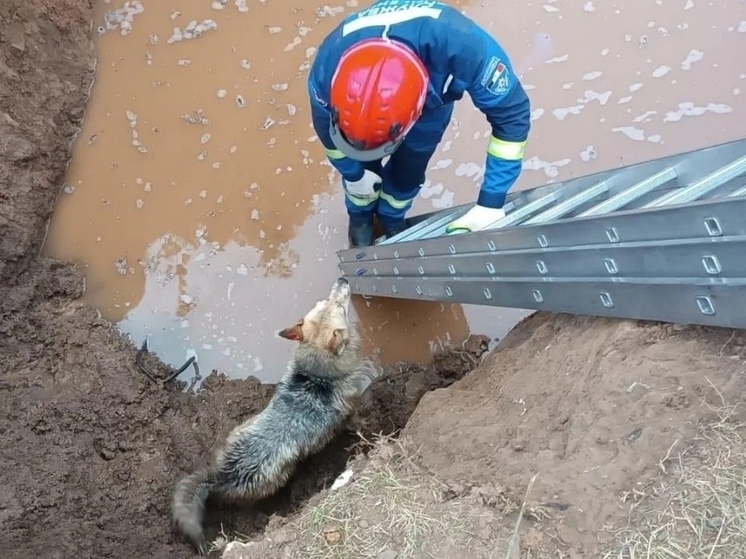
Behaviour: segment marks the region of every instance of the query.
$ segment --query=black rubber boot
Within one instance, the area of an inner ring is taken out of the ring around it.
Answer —
[[[375,238],[373,220],[350,220],[348,228],[348,237],[351,248],[355,248],[371,246],[375,245]]]
[[[400,220],[393,223],[388,223],[384,224],[384,229],[387,239],[391,238],[406,230],[408,227],[404,219]]]

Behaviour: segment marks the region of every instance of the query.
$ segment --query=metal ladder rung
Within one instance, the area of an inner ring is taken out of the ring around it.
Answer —
[[[437,230],[465,214],[471,207],[461,207],[434,221],[427,226],[416,232],[411,236],[406,238],[406,240],[414,240],[427,238],[431,232]]]
[[[513,211],[509,213],[504,217],[484,228],[484,230],[488,230],[506,227],[519,224],[532,215],[557,202],[558,198],[556,191],[527,204],[519,209]],[[444,225],[429,238],[440,236],[444,234],[450,221]],[[513,205],[512,202],[503,207],[512,209]]]
[[[677,173],[675,167],[669,167],[645,179],[622,191],[610,198],[587,210],[579,214],[578,217],[583,217],[596,216],[612,212],[622,208],[660,186],[677,178]]]
[[[605,180],[590,187],[556,205],[544,212],[524,222],[524,225],[530,225],[549,222],[568,214],[578,207],[587,202],[608,191],[610,187],[610,181]]]
[[[534,201],[529,203],[523,207],[507,215],[484,229],[487,230],[506,227],[519,224],[535,213],[542,210],[548,206],[557,202],[558,198],[556,191]]]
[[[735,197],[746,196],[746,185],[745,185],[730,194],[729,193],[729,197]]]
[[[438,223],[444,219],[449,218],[459,212],[461,208],[450,208],[426,219],[419,223],[384,241],[379,244],[387,244],[401,242],[414,238],[418,238],[415,235],[429,229],[433,224]]]
[[[746,172],[746,155],[719,169],[699,180],[687,187],[674,190],[643,206],[645,208],[659,207],[664,206],[692,202],[697,200],[706,194],[716,189],[735,178]]]

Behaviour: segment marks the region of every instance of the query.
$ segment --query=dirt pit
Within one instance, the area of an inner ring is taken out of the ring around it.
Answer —
[[[196,465],[237,420],[264,408],[274,389],[253,379],[230,381],[220,374],[208,377],[198,397],[151,381],[135,369],[135,348],[96,311],[78,302],[85,288],[82,278],[72,266],[38,256],[70,155],[70,146],[79,128],[93,79],[95,52],[90,39],[93,2],[73,1],[58,3],[41,1],[4,3],[0,8],[0,266],[0,352],[7,365],[0,379],[0,530],[3,534],[3,557],[82,558],[92,557],[177,558],[193,556],[192,549],[171,532],[169,524],[170,493],[175,480]],[[361,428],[390,433],[403,426],[425,390],[452,383],[469,369],[395,369],[375,383],[368,395],[373,414]],[[226,514],[224,528],[251,534],[263,527],[271,513],[287,514],[343,471],[355,434],[337,440],[326,452],[315,458],[289,487],[273,500],[244,515]],[[170,370],[150,357],[150,366],[164,376]],[[215,535],[220,529],[220,509],[210,528]]]
[[[743,398],[746,333],[651,323],[640,323],[537,313],[525,320],[471,372],[451,386],[426,393],[398,439],[380,438],[374,451],[351,462],[352,475],[346,486],[316,495],[300,513],[289,519],[277,519],[264,537],[247,542],[218,539],[225,559],[325,558],[400,559],[435,557],[440,559],[545,558],[741,558],[746,551],[746,492],[742,483],[746,468]]]
[[[367,450],[351,432],[309,461],[278,497],[247,509],[214,508],[207,528],[226,558],[343,557],[387,559],[481,557],[733,558],[746,556],[742,397],[746,356],[746,336],[739,332],[536,314],[521,324],[480,364],[481,344],[446,354],[429,367],[407,366],[392,369],[371,387],[363,413],[362,432],[390,434],[404,427],[402,439],[385,438],[348,463],[351,446]],[[113,557],[172,559],[194,557],[192,549],[169,529],[169,503],[173,482],[200,462],[234,423],[265,406],[273,387],[213,374],[196,396],[148,381],[134,367],[135,348],[93,310],[79,303],[84,281],[72,266],[38,256],[93,79],[95,53],[90,40],[92,1],[13,0],[0,5],[0,349],[7,365],[0,378],[0,530],[5,558],[79,559]],[[324,489],[349,465],[354,473],[347,485],[337,490]],[[167,367],[151,363],[163,375]]]

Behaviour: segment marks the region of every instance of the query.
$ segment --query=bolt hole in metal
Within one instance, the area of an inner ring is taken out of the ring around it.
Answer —
[[[715,315],[716,313],[714,305],[711,300],[709,296],[698,296],[696,301],[701,312],[706,315]]]
[[[604,264],[606,269],[609,274],[613,275],[617,274],[619,270],[615,261],[613,258],[608,258],[604,260]]]
[[[611,295],[607,292],[603,292],[600,294],[600,298],[603,305],[608,308],[613,308],[614,304]]]
[[[704,224],[707,231],[710,236],[722,236],[723,232],[719,222],[717,218],[714,217],[704,218]]]
[[[705,255],[702,259],[703,266],[707,273],[711,275],[717,275],[721,273],[722,269],[719,261],[716,256],[712,255]]]

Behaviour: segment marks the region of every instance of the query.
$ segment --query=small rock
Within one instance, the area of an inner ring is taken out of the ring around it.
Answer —
[[[418,372],[411,375],[410,379],[406,382],[405,387],[405,391],[408,397],[415,397],[420,395],[425,392],[426,388],[426,378],[424,372]]]
[[[26,50],[25,36],[23,26],[19,24],[15,25],[12,25],[8,31],[8,36],[11,50],[15,55],[20,56],[24,54]]]
[[[15,162],[25,161],[31,159],[36,153],[36,148],[30,142],[23,138],[14,134],[3,134],[0,138],[0,153],[6,154],[10,161]]]
[[[323,536],[327,544],[332,545],[341,542],[342,536],[339,530],[335,528],[328,528],[323,530]],[[388,558],[391,559],[395,559],[395,556]]]
[[[377,555],[377,559],[397,559],[399,555],[397,551],[391,550],[386,550],[381,552]]]
[[[246,106],[246,102],[242,95],[237,95],[235,99],[236,104],[239,108],[243,108]]]

